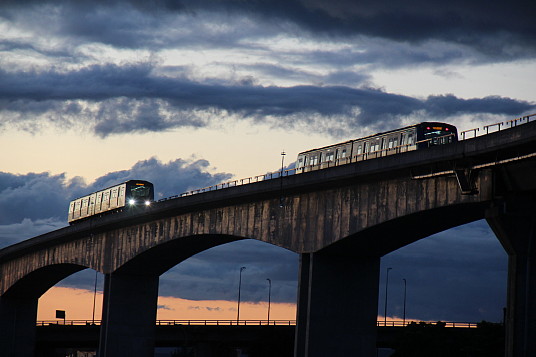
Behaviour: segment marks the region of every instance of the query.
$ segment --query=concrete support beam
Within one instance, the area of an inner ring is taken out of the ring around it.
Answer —
[[[376,356],[377,313],[380,258],[348,256],[321,251],[321,252],[301,254],[300,259],[300,268],[295,346],[294,357],[352,356],[371,357]]]
[[[486,218],[490,226],[507,252],[509,257],[507,297],[507,304],[505,320],[505,357],[525,357],[536,356],[536,202],[519,201],[514,204],[501,206],[489,211]]]
[[[159,280],[157,276],[136,275],[113,273],[105,276],[104,296],[102,321],[98,356],[103,357],[129,356],[136,357],[154,357],[154,350],[155,328]]]
[[[9,296],[6,294],[0,298],[0,356],[13,357],[34,357],[35,334],[38,299],[20,296]]]

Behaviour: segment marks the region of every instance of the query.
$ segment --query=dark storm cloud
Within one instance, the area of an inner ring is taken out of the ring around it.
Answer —
[[[21,221],[25,218],[32,220],[50,218],[58,218],[64,216],[66,204],[67,196],[65,189],[67,183],[64,175],[52,175],[48,173],[17,175],[8,173],[0,172],[0,225],[22,222]]]
[[[379,130],[396,126],[401,119],[415,113],[423,113],[441,119],[456,115],[471,114],[491,114],[513,116],[522,114],[534,108],[535,104],[508,98],[491,96],[482,98],[462,99],[453,95],[433,96],[423,99],[389,93],[374,88],[357,88],[342,86],[320,86],[304,85],[288,87],[245,85],[230,85],[196,82],[183,77],[175,78],[153,75],[151,64],[120,66],[115,65],[93,66],[70,72],[47,71],[41,72],[8,72],[0,70],[0,110],[7,112],[28,111],[27,103],[31,103],[34,111],[41,110],[46,111],[48,106],[57,111],[58,102],[70,103],[63,109],[72,113],[61,112],[53,117],[55,121],[72,123],[72,117],[63,120],[61,114],[83,113],[85,109],[81,106],[74,104],[76,100],[83,100],[99,104],[99,110],[90,117],[95,123],[94,130],[99,136],[138,131],[161,131],[180,126],[203,126],[208,124],[207,119],[200,118],[192,113],[196,110],[218,111],[237,114],[243,117],[291,126],[297,123],[311,123],[314,115],[320,115],[327,124],[333,115],[345,116],[348,124],[356,126],[377,125],[380,118]],[[26,121],[18,119],[17,124]]]
[[[164,29],[170,18],[181,15],[188,16],[202,21],[208,17],[218,15],[221,23],[234,23],[237,16],[249,18],[287,31],[291,24],[316,36],[333,37],[345,37],[362,35],[402,42],[422,42],[436,40],[460,44],[473,48],[492,58],[508,60],[532,56],[536,47],[534,36],[536,29],[533,16],[536,11],[536,5],[531,1],[491,2],[483,0],[468,1],[431,1],[417,0],[408,2],[339,0],[335,1],[305,0],[238,1],[234,0],[202,1],[193,2],[165,0],[149,2],[130,0],[109,2],[101,1],[80,1],[74,2],[49,0],[51,1],[4,1],[2,6],[6,12],[5,18],[14,17],[10,13],[45,6],[51,6],[62,15],[58,31],[70,36],[78,36],[87,40],[111,44],[122,47],[158,46],[163,42],[148,29]],[[217,36],[213,33],[204,39],[210,42],[210,36],[224,42],[232,41],[233,36]],[[240,36],[240,32],[233,32],[234,36]],[[174,42],[171,36],[167,41]]]

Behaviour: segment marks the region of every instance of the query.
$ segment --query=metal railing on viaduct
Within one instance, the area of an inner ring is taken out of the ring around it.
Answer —
[[[536,259],[534,245],[536,214],[536,121],[445,145],[390,155],[377,153],[378,158],[364,160],[248,184],[165,200],[140,211],[130,211],[90,219],[0,250],[0,355],[32,356],[38,297],[64,278],[82,269],[91,268],[105,274],[102,326],[100,330],[99,356],[152,356],[153,351],[159,276],[170,268],[197,253],[215,246],[240,239],[256,239],[300,253],[300,259],[295,356],[359,355],[374,357],[380,257],[416,240],[458,225],[485,218],[507,251],[510,260],[507,309],[505,318],[507,356],[536,356],[536,327],[529,322],[536,320],[535,291],[536,268],[530,261]]]

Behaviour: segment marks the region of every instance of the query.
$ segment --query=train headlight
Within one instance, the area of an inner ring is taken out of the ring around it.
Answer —
[[[130,199],[129,202],[130,205],[135,205],[136,203],[137,202],[133,199]]]
[[[148,206],[150,206],[151,202],[149,201],[145,201],[145,205]]]

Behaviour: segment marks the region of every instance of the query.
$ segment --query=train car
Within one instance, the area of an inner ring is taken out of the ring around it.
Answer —
[[[361,138],[319,148],[299,153],[296,165],[296,173],[301,173],[316,170],[348,163],[377,158],[409,151],[424,149],[433,146],[446,144],[458,141],[457,127],[449,124],[437,122],[423,122],[421,123],[398,129],[380,133]]]
[[[70,202],[68,214],[68,222],[71,224],[77,221],[85,219],[92,216],[99,215],[122,210],[126,207],[147,206],[151,204],[154,200],[154,189],[153,184],[147,181],[137,180],[130,180],[125,182],[90,194],[76,199]]]

